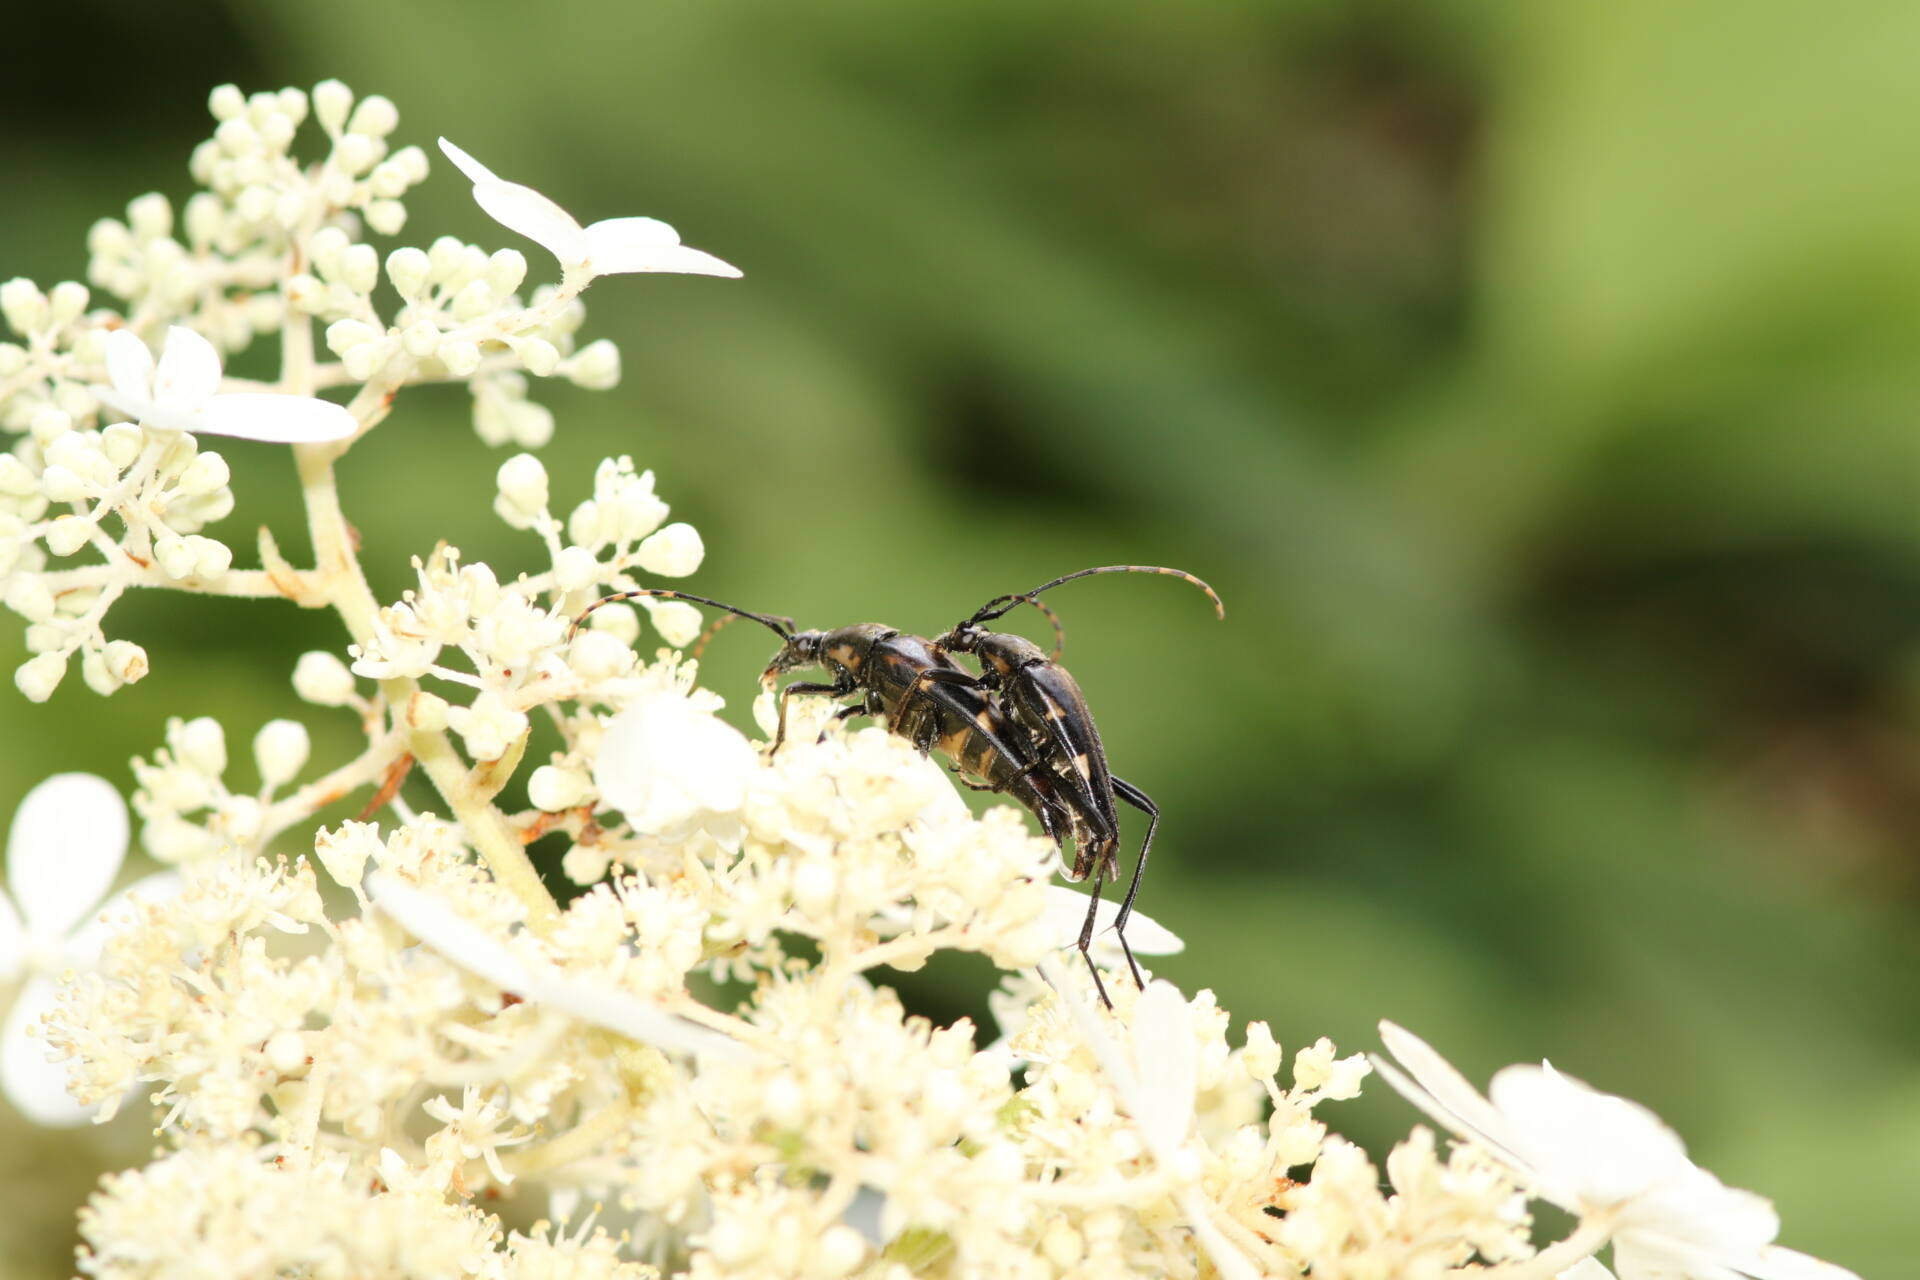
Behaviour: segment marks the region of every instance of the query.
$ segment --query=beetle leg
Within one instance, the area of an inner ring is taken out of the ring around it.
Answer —
[[[1116,916],[1114,929],[1136,978],[1140,982],[1140,971],[1124,938],[1124,930],[1129,919],[1141,884],[1148,855],[1159,818],[1159,808],[1142,790],[1115,776],[1112,780],[1115,796],[1147,814],[1149,824],[1128,890]]]
[[[1087,914],[1077,942],[1077,947],[1086,963],[1102,1003],[1111,1011],[1113,1006],[1097,966],[1090,955],[1092,938],[1097,917],[1102,885],[1102,877],[1098,866],[1093,874]],[[1132,956],[1128,951],[1128,958],[1131,963]],[[1137,966],[1134,973],[1138,977]]]
[[[788,700],[796,693],[824,695],[838,697],[854,692],[854,686],[849,675],[842,674],[834,683],[810,682],[797,682],[784,687],[779,698],[777,732],[770,754],[777,753],[785,738],[787,718]]]

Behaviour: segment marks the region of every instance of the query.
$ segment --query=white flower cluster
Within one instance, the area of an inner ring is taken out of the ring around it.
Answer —
[[[398,234],[407,220],[402,197],[429,174],[424,150],[389,143],[399,119],[392,102],[327,80],[309,95],[294,88],[248,96],[226,85],[210,97],[215,133],[195,150],[189,170],[203,188],[176,211],[164,195],[146,194],[90,231],[88,279],[118,305],[90,310],[90,288],[69,280],[44,291],[26,278],[0,284],[0,313],[19,340],[0,344],[0,430],[20,437],[0,458],[0,602],[26,619],[30,658],[14,675],[20,691],[36,701],[51,696],[77,653],[86,683],[102,695],[145,675],[149,659],[136,643],[106,638],[104,615],[128,588],[146,586],[323,603],[338,564],[303,574],[286,565],[263,534],[260,570],[235,570],[233,546],[201,531],[235,509],[226,461],[196,442],[204,433],[334,448],[377,425],[400,387],[428,381],[464,381],[473,395],[475,428],[486,443],[538,447],[552,436],[552,414],[527,398],[527,376],[559,376],[601,390],[619,381],[619,352],[605,340],[575,348],[584,312],[577,295],[599,274],[662,271],[738,276],[725,262],[681,245],[665,222],[629,217],[581,227],[538,192],[499,179],[449,143],[483,207],[561,255],[564,279],[519,297],[528,264],[517,250],[486,251],[450,237],[381,254],[365,236]],[[275,329],[284,331],[279,377],[264,384],[223,377],[221,358]],[[310,113],[329,143],[321,161],[303,164],[293,149]],[[383,269],[401,302],[390,318],[374,304]],[[316,361],[312,325],[319,323],[334,363]],[[315,394],[346,385],[357,389],[346,406]]]
[[[1509,1068],[1484,1100],[1419,1040],[1389,1025],[1383,1075],[1463,1140],[1445,1159],[1422,1128],[1376,1165],[1317,1118],[1320,1103],[1353,1097],[1373,1067],[1322,1040],[1285,1057],[1262,1022],[1235,1041],[1211,994],[1129,981],[1109,935],[1095,940],[1112,1008],[1071,950],[1087,901],[1049,883],[1057,851],[1010,805],[972,813],[939,765],[878,725],[851,732],[822,700],[796,702],[779,752],[717,718],[723,702],[679,655],[701,626],[686,602],[641,599],[665,647],[641,659],[635,608],[612,604],[576,634],[572,621],[596,594],[694,573],[705,549],[627,457],[602,462],[589,497],[557,516],[544,466],[521,453],[499,467],[495,513],[541,541],[539,571],[507,579],[444,543],[415,563],[416,586],[384,607],[369,593],[336,489],[331,462],[384,419],[400,386],[436,378],[469,383],[483,440],[537,445],[553,422],[525,398],[525,374],[611,386],[619,360],[603,343],[574,350],[579,291],[599,275],[655,271],[738,275],[651,218],[587,224],[442,141],[484,211],[553,252],[563,279],[521,304],[525,259],[444,239],[384,258],[401,307],[387,319],[373,305],[383,263],[361,232],[397,233],[425,153],[389,147],[394,107],[328,82],[306,94],[214,92],[215,137],[196,152],[182,235],[158,196],[95,228],[90,278],[126,308],[91,313],[83,286],[0,286],[0,309],[24,342],[0,346],[0,428],[24,434],[0,460],[0,599],[30,622],[21,690],[46,698],[73,654],[102,693],[146,670],[145,654],[100,629],[107,607],[133,585],[295,600],[339,616],[352,668],[323,646],[301,656],[291,682],[301,700],[356,713],[366,749],[302,783],[312,747],[300,723],[272,720],[252,740],[257,790],[230,782],[226,731],[209,717],[169,721],[163,747],[133,763],[147,851],[175,866],[98,911],[126,848],[125,810],[100,779],[61,774],[27,797],[8,841],[10,899],[0,896],[0,979],[27,978],[0,1037],[0,1089],[43,1124],[151,1103],[162,1148],[146,1167],[107,1176],[80,1217],[83,1275],[132,1279],[226,1274],[775,1278],[1315,1276],[1315,1280],[1596,1277],[1605,1246],[1625,1280],[1831,1280],[1848,1274],[1775,1246],[1772,1208],[1697,1169],[1671,1133],[1641,1110],[1541,1068]],[[225,464],[195,443],[204,432],[294,444],[316,566],[296,570],[263,534],[258,570],[198,531],[233,508]],[[913,1015],[883,977],[966,952],[999,968],[993,1041]],[[280,329],[281,376],[264,386],[223,378],[218,354]],[[395,818],[307,832],[322,807],[365,791]],[[1531,1199],[1575,1214],[1573,1234],[1536,1251]],[[527,1232],[505,1232],[491,1204],[517,1196],[552,1215]],[[290,146],[309,109],[331,142],[324,160],[302,166]],[[1134,950],[1164,954],[1180,942],[1135,915]],[[543,880],[526,848],[547,834],[566,847]],[[525,769],[535,729],[558,737],[546,760]],[[528,808],[501,806],[523,767]],[[63,1062],[69,1097],[50,1087],[48,1055]],[[297,853],[273,856],[274,837],[298,828]],[[770,693],[753,706],[762,734],[774,728]],[[546,885],[563,877],[580,889],[562,906]],[[314,361],[316,324],[337,361]],[[99,562],[48,569],[90,547]],[[353,386],[345,406],[313,393]]]

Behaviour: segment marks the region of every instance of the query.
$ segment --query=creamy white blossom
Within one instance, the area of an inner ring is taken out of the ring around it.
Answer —
[[[27,976],[0,1033],[0,1088],[20,1112],[42,1125],[82,1124],[92,1114],[67,1093],[65,1068],[48,1060],[48,1049],[37,1033],[44,1015],[53,1008],[55,984],[65,970],[90,968],[97,961],[106,921],[118,917],[132,899],[153,900],[177,891],[178,878],[166,872],[142,878],[103,903],[124,859],[128,837],[127,810],[117,791],[102,779],[85,773],[52,775],[29,792],[15,813],[7,841],[7,882],[11,897],[0,895],[0,985]]]
[[[106,336],[106,366],[111,385],[93,389],[104,403],[146,427],[238,437],[276,443],[315,443],[346,439],[359,427],[345,407],[313,397],[250,392],[220,392],[221,366],[215,346],[193,331],[178,325],[168,328],[164,349],[157,365],[146,344],[127,329],[116,330]]]
[[[1577,1216],[1605,1222],[1612,1242],[1614,1266],[1623,1280],[1720,1280],[1733,1273],[1765,1280],[1846,1280],[1852,1273],[1772,1243],[1780,1224],[1769,1202],[1751,1192],[1727,1187],[1688,1159],[1681,1139],[1645,1107],[1558,1073],[1549,1063],[1511,1065],[1496,1073],[1485,1098],[1422,1039],[1390,1022],[1381,1022],[1381,1035],[1394,1061],[1375,1058],[1376,1068],[1396,1090],[1457,1136],[1476,1143],[1504,1164],[1526,1189]]]
[[[504,180],[444,137],[439,140],[440,148],[472,182],[474,199],[491,218],[547,248],[566,268],[583,270],[592,276],[639,272],[689,273],[738,278],[742,272],[710,254],[684,246],[675,230],[666,222],[644,217],[625,217],[599,221],[584,227],[556,203],[533,188]]]

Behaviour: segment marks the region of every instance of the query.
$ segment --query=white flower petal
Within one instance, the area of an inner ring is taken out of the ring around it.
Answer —
[[[1419,1037],[1384,1019],[1378,1027],[1390,1054],[1406,1067],[1406,1075],[1392,1062],[1373,1055],[1374,1064],[1384,1080],[1443,1127],[1459,1137],[1480,1143],[1535,1191],[1563,1207],[1574,1208],[1572,1192],[1554,1182],[1520,1155],[1510,1124],[1451,1065]]]
[[[378,907],[436,953],[512,994],[524,995],[534,982],[526,966],[480,927],[459,916],[440,899],[390,875],[375,871],[366,874],[363,884]]]
[[[114,397],[100,397],[119,411],[138,417],[138,411],[131,405],[142,404],[151,400],[155,364],[151,351],[137,335],[126,329],[115,329],[105,338],[105,362]]]
[[[1538,1067],[1524,1064],[1504,1068],[1493,1077],[1488,1098],[1510,1125],[1512,1148],[1526,1160],[1572,1190],[1588,1206],[1610,1206],[1694,1169],[1678,1136],[1646,1108],[1562,1075],[1545,1063]]]
[[[595,275],[647,272],[665,272],[739,278],[743,272],[715,256],[683,245],[673,226],[657,219],[635,216],[598,221],[584,228],[590,265]]]
[[[9,983],[20,974],[28,942],[23,924],[11,900],[5,894],[0,894],[0,984]]]
[[[1192,1011],[1180,991],[1168,982],[1155,980],[1143,991],[1132,1013],[1131,1037],[1141,1094],[1135,1119],[1149,1148],[1159,1160],[1168,1159],[1185,1139],[1193,1119],[1197,1069],[1197,1048],[1192,1031]]]
[[[517,183],[496,182],[474,184],[473,198],[487,214],[499,223],[547,248],[564,266],[575,266],[585,262],[589,252],[584,232],[575,219],[556,203],[535,189]]]
[[[440,136],[438,144],[443,153],[475,184],[501,181],[490,169],[448,139]]]
[[[675,828],[708,812],[722,815],[739,811],[748,785],[759,769],[759,758],[745,737],[709,713],[693,708],[684,697],[669,693],[654,693],[642,697],[609,724],[593,772],[601,797],[624,814],[638,831],[655,833]]]
[[[1784,1247],[1770,1246],[1761,1250],[1754,1262],[1740,1264],[1740,1269],[1758,1280],[1860,1280],[1859,1276],[1850,1270]]]
[[[603,987],[557,976],[537,978],[534,986],[526,994],[529,1000],[625,1036],[663,1049],[687,1053],[706,1053],[737,1059],[754,1058],[753,1051],[724,1034],[697,1025],[650,1002],[611,987]]]
[[[153,378],[153,399],[158,402],[173,402],[188,407],[200,406],[218,392],[222,369],[218,353],[210,341],[191,329],[177,325],[169,328],[162,353]]]
[[[751,1052],[734,1040],[701,1027],[627,993],[572,980],[548,969],[534,970],[474,924],[460,917],[439,899],[382,871],[368,872],[363,883],[376,905],[443,958],[520,997],[664,1049],[686,1052],[717,1052],[741,1057]]]
[[[1558,1280],[1615,1280],[1613,1273],[1603,1264],[1593,1257],[1588,1257],[1572,1267],[1558,1273]]]
[[[102,778],[81,772],[54,775],[31,790],[16,811],[7,846],[8,881],[30,935],[48,940],[63,937],[103,898],[118,872],[125,855],[128,836],[127,810],[118,792]]]
[[[357,419],[343,406],[314,397],[261,393],[234,393],[215,396],[206,404],[193,431],[274,443],[314,443],[345,439],[357,432]]]
[[[71,935],[61,953],[66,964],[77,969],[97,968],[101,951],[108,937],[118,929],[126,926],[136,904],[156,904],[177,896],[185,887],[185,879],[178,871],[168,870],[147,875],[116,892]]]
[[[577,221],[555,202],[531,187],[502,180],[459,147],[441,137],[440,148],[473,182],[473,198],[492,219],[549,249],[563,265],[572,266],[584,262],[590,253],[586,233]]]
[[[67,1091],[68,1072],[64,1063],[48,1062],[48,1045],[38,1034],[28,1036],[28,1027],[38,1028],[43,1015],[54,1006],[55,983],[48,977],[34,977],[21,990],[0,1031],[0,1089],[15,1108],[35,1123],[49,1127],[68,1127],[86,1123],[94,1110],[80,1105]]]
[[[1045,906],[1045,923],[1061,948],[1076,946],[1087,913],[1088,895],[1060,885],[1049,885]],[[1141,955],[1177,954],[1184,950],[1184,941],[1143,913],[1136,911],[1128,921],[1127,943],[1134,952]],[[1101,899],[1093,933],[1096,959],[1121,960],[1120,947],[1111,932],[1120,904],[1120,899]]]

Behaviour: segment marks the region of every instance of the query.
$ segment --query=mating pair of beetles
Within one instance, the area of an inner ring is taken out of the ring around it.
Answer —
[[[827,630],[797,630],[791,619],[753,612],[690,593],[659,588],[607,595],[580,616],[612,602],[646,596],[683,600],[710,606],[765,625],[783,641],[762,677],[768,681],[801,667],[825,667],[831,682],[792,682],[781,691],[775,749],[784,741],[788,699],[797,694],[856,698],[836,714],[841,719],[861,713],[881,719],[923,754],[939,749],[971,788],[1005,793],[1032,811],[1064,857],[1068,838],[1075,844],[1068,879],[1092,879],[1091,901],[1078,941],[1103,1001],[1111,1004],[1090,953],[1101,887],[1119,876],[1117,799],[1147,814],[1148,828],[1125,896],[1115,918],[1114,931],[1136,982],[1143,980],[1125,936],[1160,812],[1144,791],[1112,773],[1090,709],[1074,678],[1058,661],[1065,635],[1059,618],[1038,596],[1066,582],[1095,574],[1133,572],[1176,576],[1204,591],[1224,619],[1224,605],[1210,586],[1185,570],[1119,564],[1072,572],[1028,591],[997,597],[932,641],[876,622]],[[1051,655],[1027,638],[985,627],[1025,602],[1049,616],[1057,644]],[[951,653],[973,654],[980,664],[977,675],[954,661]]]

